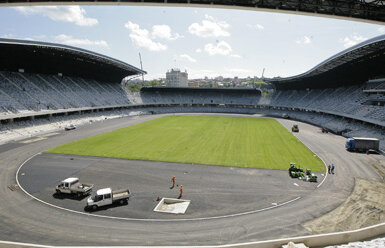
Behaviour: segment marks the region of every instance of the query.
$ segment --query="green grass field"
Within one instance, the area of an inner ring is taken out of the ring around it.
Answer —
[[[290,162],[295,162],[303,168],[310,168],[314,171],[324,171],[324,167],[320,159],[277,121],[273,119],[261,118],[228,117],[212,116],[178,116],[167,116],[150,121],[76,141],[50,149],[45,152],[54,153],[93,156],[145,160],[230,166],[287,170]]]

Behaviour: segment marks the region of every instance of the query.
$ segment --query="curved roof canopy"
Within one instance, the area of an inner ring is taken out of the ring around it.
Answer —
[[[63,75],[81,77],[113,82],[120,82],[124,77],[144,73],[146,72],[124,62],[96,53],[83,49],[65,45],[35,41],[8,39],[0,39],[0,70],[15,71],[22,69],[26,72],[34,73],[55,74],[62,73]]]
[[[50,0],[46,1],[42,0],[0,0],[0,5],[8,6],[23,5],[41,5],[80,4],[105,5],[149,5],[205,7],[230,8],[237,9],[241,8],[246,9],[253,9],[262,11],[279,12],[307,15],[320,16],[349,19],[357,19],[362,21],[377,22],[385,22],[385,0],[379,0],[296,0],[211,0],[108,0],[78,0],[54,1]]]
[[[277,89],[294,89],[317,88],[321,88],[336,87],[344,85],[350,85],[363,83],[370,79],[381,77],[385,77],[385,35],[382,35],[363,42],[345,50],[329,58],[308,71],[304,73],[295,76],[284,78],[280,78],[266,79],[266,81],[273,83]]]

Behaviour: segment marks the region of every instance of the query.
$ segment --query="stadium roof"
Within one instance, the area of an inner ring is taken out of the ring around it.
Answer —
[[[374,78],[385,77],[385,35],[382,35],[363,42],[345,50],[329,58],[308,71],[304,73],[295,76],[284,78],[280,78],[266,79],[266,81],[273,83],[277,89],[293,89],[316,88],[339,87],[337,86],[347,85],[360,84]]]
[[[61,73],[64,75],[95,79],[105,81],[120,82],[124,77],[144,73],[146,72],[124,62],[114,59],[110,57],[83,49],[70,46],[52,43],[25,40],[7,39],[0,38],[0,70],[15,71],[22,69],[26,72],[36,73],[55,74]]]
[[[42,0],[0,0],[0,6],[34,5],[86,4],[99,5],[139,5],[176,6],[209,7],[241,9],[253,9],[261,11],[278,12],[306,15],[319,16],[358,20],[378,23],[385,22],[385,0],[308,0],[304,1],[300,0],[216,0],[130,0],[78,0],[54,1],[50,0],[46,1]]]

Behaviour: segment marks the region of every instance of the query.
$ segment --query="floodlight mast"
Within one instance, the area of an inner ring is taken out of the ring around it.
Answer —
[[[143,71],[142,61],[140,52],[139,51],[139,56],[140,60],[141,70]],[[142,83],[144,83],[144,73],[143,72],[141,73],[142,77]]]

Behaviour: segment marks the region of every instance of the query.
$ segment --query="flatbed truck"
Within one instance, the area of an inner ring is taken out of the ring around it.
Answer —
[[[97,190],[95,194],[87,199],[87,204],[86,208],[95,210],[100,207],[110,205],[117,203],[122,205],[127,203],[130,196],[130,192],[129,189],[127,189],[112,191],[111,188],[103,188],[105,189],[101,189]]]
[[[56,192],[59,194],[74,194],[79,197],[88,195],[90,194],[92,190],[94,185],[92,184],[81,183],[79,182],[79,178],[72,177],[64,180],[60,182],[60,184],[56,186]]]

